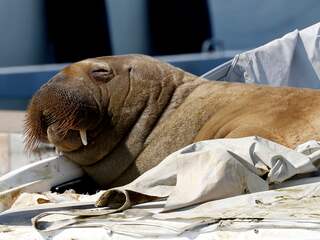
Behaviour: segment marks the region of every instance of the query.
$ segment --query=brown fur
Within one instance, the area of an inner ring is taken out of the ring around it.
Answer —
[[[26,117],[26,130],[27,148],[31,150],[36,148],[38,142],[52,142],[68,158],[82,165],[86,172],[104,187],[118,185],[127,183],[157,164],[172,152],[193,142],[208,139],[257,135],[277,142],[292,148],[310,139],[320,140],[320,91],[285,87],[279,88],[257,85],[209,81],[197,77],[172,66],[149,57],[137,55],[94,58],[85,60],[71,65],[63,70],[39,90],[32,99]],[[79,135],[79,129],[87,129],[88,145],[83,147]]]

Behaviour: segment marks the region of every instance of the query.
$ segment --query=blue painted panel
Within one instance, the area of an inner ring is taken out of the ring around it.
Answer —
[[[282,36],[296,29],[302,29],[320,21],[320,0],[314,0],[301,1],[297,0],[268,0],[264,1],[250,0],[207,0],[208,4],[208,9],[210,14],[212,31],[214,34],[214,43],[217,44],[216,47],[226,50],[235,49],[252,49]]]
[[[43,84],[54,75],[58,71],[49,71],[48,72],[44,72],[22,73],[18,73],[6,74],[0,75],[0,98],[9,98],[7,99],[14,98],[12,99],[19,98],[30,98],[35,91]]]

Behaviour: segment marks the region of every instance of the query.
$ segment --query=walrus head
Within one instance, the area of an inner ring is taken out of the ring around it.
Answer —
[[[173,93],[178,86],[187,80],[185,72],[170,65],[150,57],[139,55],[127,55],[125,56],[117,56],[101,57],[85,60],[72,64],[64,69],[39,89],[32,98],[26,113],[25,132],[26,149],[30,151],[35,150],[40,142],[51,143],[55,145],[57,149],[70,159],[84,166],[91,166],[111,153],[116,146],[122,145],[126,147],[127,156],[123,156],[123,148],[119,150],[121,157],[108,157],[108,164],[118,170],[119,159],[130,159],[126,164],[122,162],[121,172],[133,161],[143,146],[144,141],[162,115],[172,98]]]

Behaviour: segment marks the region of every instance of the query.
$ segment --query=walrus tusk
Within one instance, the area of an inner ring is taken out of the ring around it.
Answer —
[[[61,155],[63,154],[57,149],[59,148],[55,147],[55,150],[56,154],[60,156]]]
[[[80,130],[80,134],[81,140],[84,146],[85,145],[86,147],[87,143],[87,137],[86,130],[82,130],[84,129]]]

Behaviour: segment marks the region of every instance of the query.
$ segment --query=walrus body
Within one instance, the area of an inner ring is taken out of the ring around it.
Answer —
[[[51,142],[69,159],[80,164],[91,177],[103,187],[109,187],[127,183],[157,164],[171,153],[195,141],[218,138],[231,138],[255,135],[269,139],[292,148],[310,139],[320,140],[320,91],[315,90],[233,83],[209,81],[197,77],[172,66],[149,57],[138,55],[103,57],[85,60],[71,65],[55,76],[36,93],[29,106],[26,118],[26,130],[27,148],[31,150],[36,148],[38,142]]]

